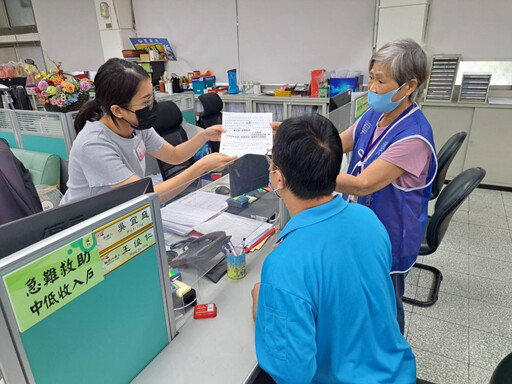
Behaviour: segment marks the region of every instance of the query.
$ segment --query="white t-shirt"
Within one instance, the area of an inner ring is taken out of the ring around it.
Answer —
[[[136,136],[132,138],[126,138],[119,136],[102,123],[98,121],[92,122],[88,121],[73,143],[70,153],[68,172],[69,176],[67,184],[68,189],[61,201],[61,205],[84,199],[110,190],[109,186],[117,184],[129,178],[134,174],[141,178],[145,176],[146,157],[149,153],[158,151],[164,145],[164,139],[153,129],[136,131]]]

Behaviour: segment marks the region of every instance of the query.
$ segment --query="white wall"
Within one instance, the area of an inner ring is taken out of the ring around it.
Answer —
[[[479,60],[492,61],[497,60],[512,61],[512,0],[431,0],[431,6],[426,41],[429,52],[433,54],[438,53],[443,53],[447,54],[460,53],[463,60]]]
[[[62,68],[67,72],[86,70],[94,71],[104,62],[102,48],[93,0],[31,0],[46,62],[48,67],[53,67],[52,63],[47,59],[48,56],[56,62],[62,61]]]
[[[240,56],[240,79],[258,81],[263,83],[310,82],[310,71],[317,69],[349,68],[365,71],[371,53],[374,11],[374,0],[318,0],[314,1],[296,0],[238,0],[240,52],[237,47],[236,0],[154,0],[150,1],[134,0],[134,10],[138,37],[167,37],[178,58],[178,62],[171,66],[182,74],[194,69],[201,70],[211,69],[220,81],[227,82],[226,70],[238,67],[238,52]]]
[[[310,71],[314,69],[350,68],[365,71],[371,52],[375,0],[238,0],[240,51],[237,44],[236,0],[133,0],[135,17],[138,36],[167,37],[178,57],[178,62],[169,64],[169,69],[184,75],[187,71],[211,69],[220,81],[227,82],[227,69],[237,68],[240,54],[240,79],[266,83],[309,82]],[[425,42],[428,53],[461,53],[464,60],[512,60],[512,0],[431,0],[429,17]],[[56,61],[62,61],[65,71],[96,70],[104,61],[96,13],[93,0],[32,0],[36,20],[43,50]]]
[[[210,68],[217,77],[217,81],[227,82],[227,70],[238,67],[236,29],[236,11],[235,0],[150,0],[133,0],[137,34],[140,37],[159,37],[168,39],[178,59],[176,63],[169,63],[168,69],[182,75],[193,70],[198,70],[202,72]]]
[[[281,83],[310,82],[312,70],[345,68],[367,72],[367,64],[372,52],[373,25],[375,4],[373,0],[317,0],[313,1],[281,0],[238,0],[240,32],[240,63],[242,79],[257,81],[264,83]]]

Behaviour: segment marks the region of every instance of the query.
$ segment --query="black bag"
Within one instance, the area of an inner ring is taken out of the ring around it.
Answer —
[[[33,110],[30,100],[24,87],[22,86],[13,86],[9,88],[9,93],[13,101],[14,108],[17,110]]]
[[[173,93],[181,93],[182,91],[180,84],[180,77],[173,73],[171,79],[172,89]]]

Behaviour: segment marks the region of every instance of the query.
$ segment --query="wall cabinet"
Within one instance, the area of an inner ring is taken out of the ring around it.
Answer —
[[[422,110],[432,126],[436,147],[438,151],[453,134],[463,131],[469,134],[448,170],[447,178],[451,179],[466,169],[479,166],[487,171],[483,184],[501,187],[512,187],[512,172],[510,168],[512,161],[512,105],[501,105],[458,103],[454,102],[444,104],[432,102],[423,102],[421,106]]]

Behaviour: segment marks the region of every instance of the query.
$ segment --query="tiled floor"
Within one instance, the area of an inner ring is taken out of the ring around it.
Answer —
[[[431,255],[420,257],[418,261],[440,268],[443,276],[438,302],[433,306],[425,308],[406,305],[406,336],[416,356],[418,377],[438,384],[487,384],[494,369],[502,358],[512,351],[512,192],[476,189],[453,217],[439,250]],[[407,278],[406,295],[425,299],[430,285],[430,275],[426,272],[413,269]]]

